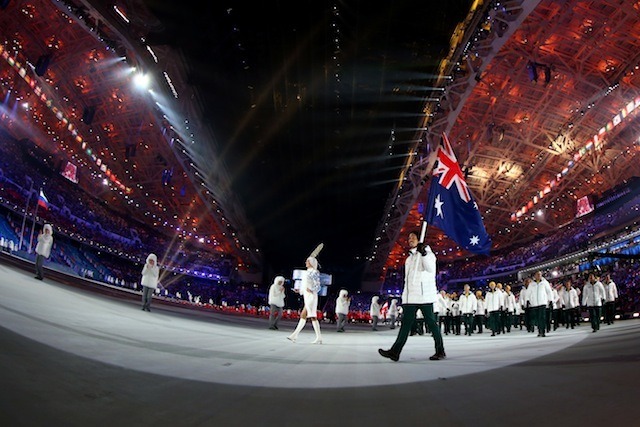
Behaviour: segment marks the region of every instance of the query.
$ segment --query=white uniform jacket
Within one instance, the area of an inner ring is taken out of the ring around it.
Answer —
[[[284,287],[275,283],[270,286],[269,291],[268,300],[268,304],[277,306],[278,307],[283,308],[285,304],[285,292]]]
[[[486,305],[486,309],[488,313],[495,311],[499,311],[501,309],[502,297],[501,291],[494,289],[493,291],[489,290],[486,292],[485,297]]]
[[[462,314],[474,314],[477,310],[477,299],[473,293],[466,294],[462,293],[459,297],[459,302],[460,310]]]
[[[510,313],[514,313],[516,310],[516,302],[515,295],[511,292],[507,293],[506,291],[505,293],[504,308]]]
[[[618,291],[615,282],[611,281],[608,283],[603,285],[605,289],[605,302],[613,302],[618,299]]]
[[[342,289],[344,290],[340,290],[338,298],[336,300],[336,308],[335,310],[336,314],[342,314],[347,315],[349,312],[350,300],[347,296],[349,291]]]
[[[604,287],[601,282],[597,281],[596,283],[592,284],[589,282],[584,285],[582,295],[582,305],[589,307],[597,307],[602,306],[602,301],[605,297],[605,291]]]
[[[416,249],[412,249],[405,262],[405,282],[402,297],[402,304],[418,304],[435,303],[437,299],[436,279],[436,258],[429,246],[426,246],[427,252],[425,256],[421,256]]]
[[[486,316],[486,302],[484,299],[480,299],[476,298],[477,302],[477,306],[476,315]]]
[[[381,315],[380,309],[379,298],[378,296],[373,296],[372,299],[370,307],[370,316],[373,317],[380,317]]]
[[[579,306],[579,298],[577,293],[575,289],[573,288],[566,290],[566,288],[562,288],[564,289],[560,292],[562,303],[565,309],[573,309]]]
[[[527,297],[531,307],[548,306],[554,299],[552,289],[549,283],[546,279],[542,278],[540,282],[537,282],[534,280],[531,281],[527,289]]]

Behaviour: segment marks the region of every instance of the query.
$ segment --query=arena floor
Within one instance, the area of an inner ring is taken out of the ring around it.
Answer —
[[[434,350],[431,336],[411,336],[398,363],[379,357],[377,348],[390,348],[398,331],[384,329],[375,333],[364,327],[352,326],[343,334],[335,333],[334,325],[323,324],[323,345],[311,345],[314,335],[309,323],[295,344],[286,339],[295,324],[282,321],[279,332],[266,329],[266,320],[190,310],[154,302],[151,313],[143,312],[136,298],[100,293],[47,278],[41,283],[28,271],[14,265],[0,264],[0,358],[1,376],[0,423],[5,426],[63,425],[68,426],[201,426],[216,425],[343,426],[368,423],[447,426],[556,425],[571,426],[621,422],[635,424],[640,417],[637,400],[640,377],[640,320],[620,321],[593,334],[587,324],[573,330],[560,329],[543,338],[518,330],[506,335],[445,336],[446,361],[427,361]]]

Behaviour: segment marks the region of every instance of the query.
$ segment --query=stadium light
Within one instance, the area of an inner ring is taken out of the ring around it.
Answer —
[[[141,72],[137,72],[134,76],[133,80],[136,87],[142,90],[147,89],[149,85],[150,81],[150,79],[148,75]]]

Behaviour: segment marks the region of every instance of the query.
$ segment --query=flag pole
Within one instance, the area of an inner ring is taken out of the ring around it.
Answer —
[[[422,225],[422,226],[419,243],[424,243],[424,240],[425,238],[428,225],[427,221],[423,220]]]
[[[21,229],[19,247],[18,245],[19,250],[22,250],[22,247],[24,239],[24,232],[26,224],[26,216],[27,218],[29,204],[33,189],[33,181],[31,181],[31,183],[25,207]]]
[[[39,205],[39,203],[36,203],[36,206],[34,212],[32,226],[28,251],[29,254],[31,254],[32,249],[34,232],[35,228],[35,224]]]

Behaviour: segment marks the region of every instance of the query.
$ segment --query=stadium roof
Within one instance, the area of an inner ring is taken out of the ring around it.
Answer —
[[[94,188],[115,207],[178,236],[236,255],[243,267],[258,268],[263,261],[277,273],[289,273],[320,241],[326,244],[320,258],[326,270],[354,281],[365,264],[367,280],[376,281],[402,258],[403,231],[419,226],[435,148],[443,131],[448,133],[497,250],[556,228],[574,218],[576,198],[598,194],[638,174],[636,112],[629,108],[638,96],[640,2],[629,1],[380,2],[269,2],[226,5],[216,2],[203,6],[193,2],[36,0],[25,5],[12,2],[0,14],[1,42],[8,52],[35,65],[43,58],[50,60],[45,74],[36,80],[46,87],[60,112],[77,126],[75,134],[56,123],[60,139],[46,145],[63,156],[69,156],[81,166],[87,188]],[[427,236],[442,260],[470,256],[432,227]],[[133,91],[130,78],[119,78],[132,65],[154,77],[155,93]],[[104,164],[108,165],[111,191],[103,189]],[[53,107],[45,118],[42,103],[35,112],[51,122]]]

